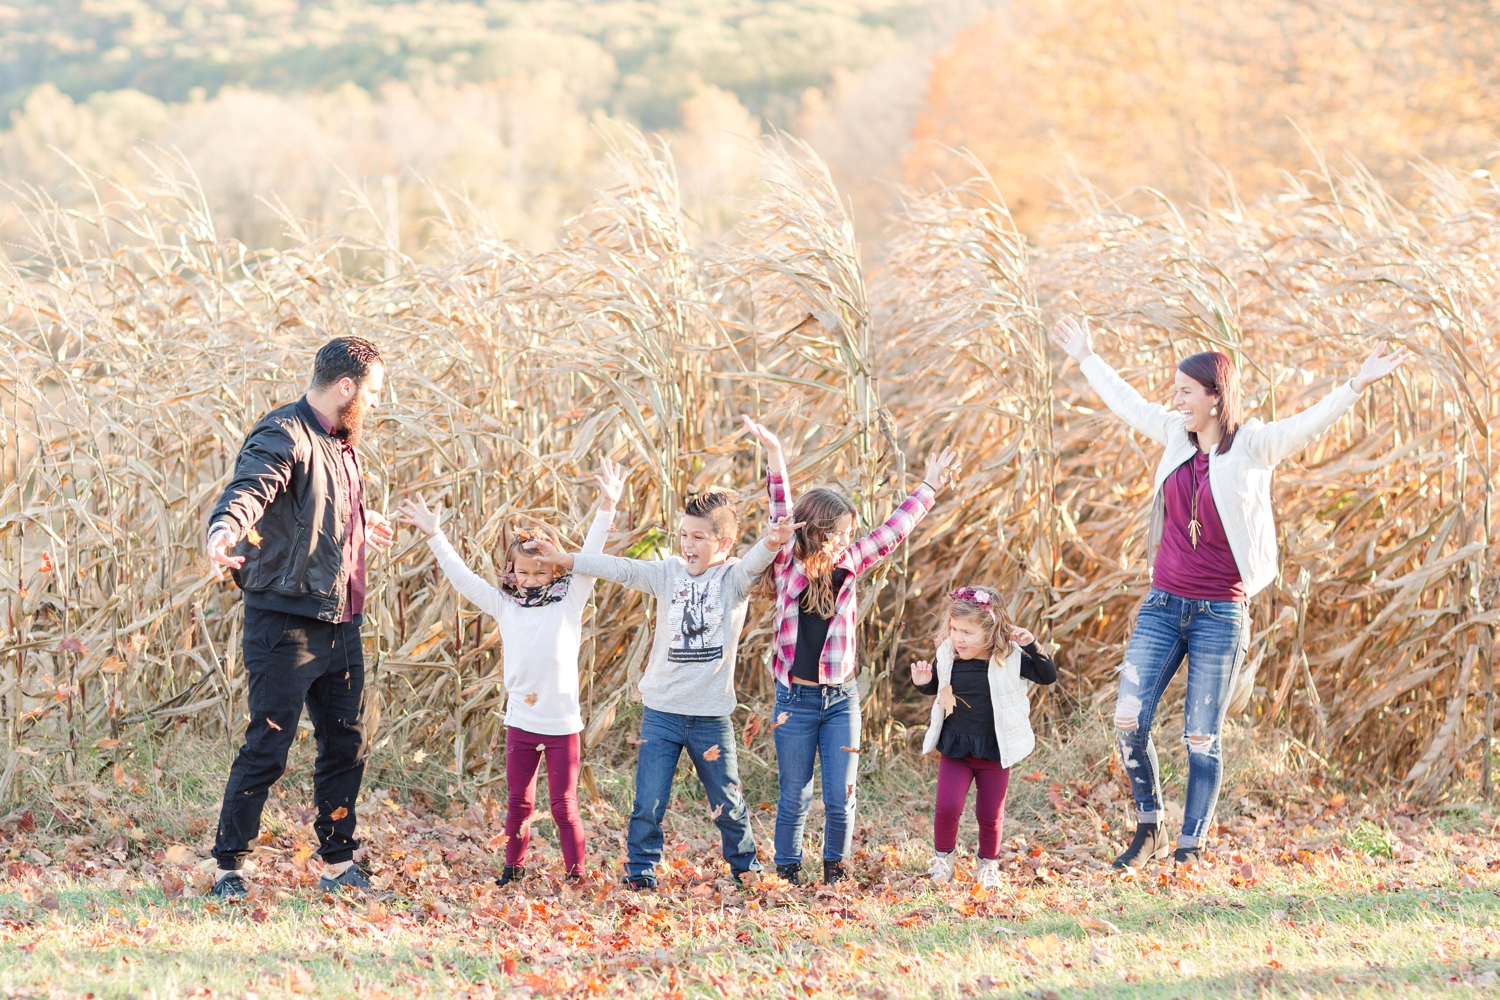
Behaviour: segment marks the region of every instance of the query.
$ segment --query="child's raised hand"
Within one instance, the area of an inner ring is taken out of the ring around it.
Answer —
[[[593,476],[601,491],[600,511],[605,512],[613,512],[622,494],[625,483],[624,466],[604,457],[601,462],[601,471]]]
[[[915,661],[910,664],[911,677],[914,684],[920,686],[929,684],[933,677],[933,665],[928,661]]]
[[[796,530],[804,526],[805,522],[794,522],[790,516],[784,516],[775,520],[767,531],[765,541],[767,548],[773,551],[778,551],[786,545],[795,534]]]
[[[560,567],[567,570],[572,570],[574,559],[573,555],[558,548],[543,534],[537,533],[526,545],[522,550],[528,555],[545,565]]]
[[[772,455],[781,454],[782,446],[778,436],[764,425],[756,421],[747,415],[742,415],[744,425],[751,435],[757,439],[767,450]]]
[[[435,535],[439,529],[443,508],[441,502],[432,509],[428,508],[421,494],[417,493],[414,501],[409,498],[403,500],[397,509],[400,522],[412,525],[429,537]]]
[[[1036,640],[1035,635],[1026,629],[1019,626],[1011,625],[1011,639],[1018,645],[1022,647],[1033,644]]]
[[[929,458],[923,480],[935,491],[948,486],[955,480],[959,471],[957,451],[950,446],[943,449]]]

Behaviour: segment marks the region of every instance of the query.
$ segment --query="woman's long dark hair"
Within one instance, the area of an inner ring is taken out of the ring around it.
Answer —
[[[1230,358],[1221,352],[1210,351],[1197,353],[1182,359],[1177,366],[1177,370],[1198,382],[1208,394],[1217,397],[1218,420],[1220,431],[1220,439],[1216,450],[1219,455],[1228,454],[1243,418],[1242,396],[1238,374]],[[1197,445],[1197,433],[1190,433],[1189,438]]]

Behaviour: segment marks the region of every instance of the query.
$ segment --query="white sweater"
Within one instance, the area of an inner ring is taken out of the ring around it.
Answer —
[[[1011,652],[1003,662],[991,657],[987,675],[994,715],[995,730],[1001,754],[1001,765],[1008,769],[1031,753],[1035,745],[1035,737],[1029,721],[1030,709],[1027,681],[1020,676],[1022,649],[1012,642]],[[940,691],[951,684],[952,671],[955,655],[951,640],[944,640],[937,650],[935,667]],[[923,753],[931,753],[936,747],[947,715],[938,699],[934,699],[927,733],[924,739]]]
[[[525,607],[469,570],[442,532],[430,537],[428,544],[443,571],[456,590],[478,608],[498,620],[503,648],[504,681],[507,692],[506,725],[541,735],[569,735],[583,730],[579,696],[578,658],[582,639],[581,620],[595,579],[574,573],[570,579],[567,594],[559,601],[536,607]],[[600,511],[592,522],[582,552],[599,552],[603,549],[614,514]]]
[[[1322,400],[1298,414],[1268,423],[1252,418],[1242,424],[1227,455],[1209,452],[1209,486],[1248,597],[1254,595],[1271,583],[1277,575],[1277,542],[1270,488],[1272,469],[1283,459],[1296,452],[1349,411],[1359,397],[1351,383],[1343,383]],[[1166,446],[1155,475],[1155,493],[1147,561],[1153,560],[1164,526],[1164,496],[1162,487],[1171,474],[1197,452],[1180,414],[1145,399],[1096,354],[1085,359],[1079,366],[1093,388],[1116,415],[1141,434]]]

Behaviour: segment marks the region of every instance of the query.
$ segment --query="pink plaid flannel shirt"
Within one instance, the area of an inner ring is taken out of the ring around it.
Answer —
[[[856,675],[855,633],[857,608],[856,577],[893,551],[909,534],[931,508],[936,497],[925,482],[917,487],[885,522],[854,542],[836,565],[851,571],[838,595],[819,666],[819,682],[828,685],[844,684]],[[778,552],[772,569],[776,586],[772,671],[777,683],[790,687],[790,673],[795,653],[801,597],[808,583],[804,565],[795,556],[790,542]],[[769,470],[767,481],[771,519],[792,515],[793,506],[787,483],[787,474],[784,464]]]

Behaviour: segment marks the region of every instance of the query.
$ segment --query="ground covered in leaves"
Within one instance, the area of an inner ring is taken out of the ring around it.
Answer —
[[[221,906],[206,898],[215,773],[210,765],[192,788],[174,784],[146,753],[102,772],[102,782],[56,787],[33,807],[0,819],[7,856],[0,885],[0,994],[17,997],[459,997],[544,996],[925,997],[1482,996],[1500,990],[1500,812],[1467,804],[1419,811],[1345,792],[1304,769],[1267,770],[1265,758],[1242,752],[1206,865],[1188,874],[1161,865],[1124,877],[1106,865],[1128,831],[1120,777],[1075,747],[1042,751],[1015,777],[1004,853],[1005,888],[988,893],[972,883],[972,820],[960,834],[969,857],[952,885],[934,888],[923,875],[929,854],[932,768],[910,753],[876,754],[864,784],[854,883],[795,887],[769,876],[742,890],[728,880],[695,780],[682,773],[660,890],[638,895],[619,886],[629,771],[598,769],[587,811],[591,873],[580,885],[564,884],[549,820],[537,822],[533,876],[518,888],[497,888],[504,806],[488,799],[444,801],[440,793],[369,787],[359,817],[378,894],[334,899],[318,891],[304,751],[272,802],[247,901]],[[770,845],[772,807],[756,800],[752,813],[764,856]],[[746,782],[753,796],[769,787],[752,753]]]

